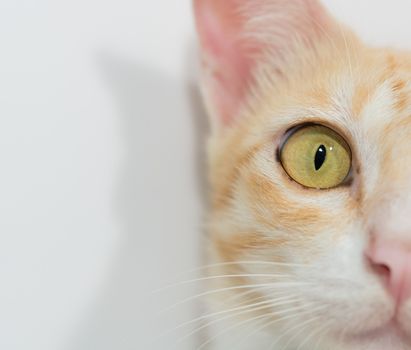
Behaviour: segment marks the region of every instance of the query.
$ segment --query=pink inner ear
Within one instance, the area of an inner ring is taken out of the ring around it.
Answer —
[[[224,125],[231,124],[238,115],[244,103],[251,84],[256,63],[256,57],[269,45],[271,62],[274,68],[276,61],[275,52],[279,53],[278,60],[282,53],[292,48],[292,43],[297,39],[308,45],[313,44],[324,31],[329,31],[329,17],[317,0],[194,0],[197,24],[198,30],[203,51],[204,63],[207,74],[205,78],[205,88],[208,100],[220,123]],[[252,33],[257,33],[270,40],[258,40],[258,35],[253,38]],[[254,21],[251,30],[249,20],[257,17],[258,21]],[[240,11],[249,8],[245,13]]]
[[[244,42],[241,41],[242,28],[244,24],[244,19],[238,14],[238,7],[235,0],[195,0],[198,29],[202,46],[204,51],[204,63],[211,74],[211,81],[208,82],[208,89],[212,102],[223,125],[229,125],[236,115],[243,102],[253,66],[253,61],[251,57],[251,50],[249,47],[245,48]]]

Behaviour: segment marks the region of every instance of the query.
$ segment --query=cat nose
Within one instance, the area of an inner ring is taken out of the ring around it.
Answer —
[[[372,243],[366,255],[373,269],[382,279],[387,289],[397,302],[400,303],[411,298],[411,247],[408,247],[404,244],[387,239],[381,238],[376,238]]]

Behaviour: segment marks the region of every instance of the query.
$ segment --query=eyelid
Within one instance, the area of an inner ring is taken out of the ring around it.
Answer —
[[[282,136],[280,139],[279,147],[278,148],[281,155],[281,150],[282,150],[285,144],[293,134],[294,134],[299,130],[302,128],[312,125],[320,125],[322,124],[308,123],[303,123],[291,127],[288,129],[286,131]]]
[[[292,135],[303,128],[311,126],[318,126],[322,127],[327,128],[338,134],[345,142],[349,148],[351,155],[352,160],[353,158],[353,153],[351,144],[348,140],[350,139],[346,137],[345,133],[341,132],[340,128],[335,128],[332,126],[328,125],[328,123],[324,123],[313,121],[306,121],[308,122],[303,122],[290,127],[284,133],[281,137],[280,140],[278,147],[279,155],[280,155],[284,145]]]

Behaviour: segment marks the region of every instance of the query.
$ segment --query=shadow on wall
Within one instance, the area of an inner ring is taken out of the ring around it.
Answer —
[[[128,350],[171,349],[173,342],[188,331],[183,329],[172,338],[166,337],[151,343],[163,331],[195,317],[193,305],[182,305],[172,312],[156,318],[159,310],[187,296],[187,292],[170,290],[153,295],[152,291],[178,279],[176,272],[187,271],[201,263],[201,210],[205,203],[204,139],[206,134],[206,119],[193,83],[185,81],[174,81],[145,67],[104,54],[100,59],[101,66],[118,111],[125,144],[125,156],[123,168],[120,172],[113,200],[120,227],[116,257],[109,271],[108,276],[84,322],[79,325],[79,332],[70,340],[69,350]],[[195,348],[199,341],[191,337],[175,346],[179,350]]]

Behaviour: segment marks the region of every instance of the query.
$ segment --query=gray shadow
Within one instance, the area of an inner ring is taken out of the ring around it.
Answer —
[[[121,138],[124,143],[124,157],[113,196],[113,205],[119,225],[117,252],[107,274],[106,280],[84,320],[79,323],[77,333],[70,339],[67,350],[126,350],[171,349],[170,344],[178,337],[159,339],[153,343],[150,341],[158,338],[161,329],[165,329],[198,315],[198,304],[183,308],[159,319],[156,315],[161,306],[169,305],[187,295],[187,291],[167,292],[153,295],[152,290],[173,281],[177,272],[186,271],[202,263],[202,213],[207,201],[204,146],[207,132],[207,122],[195,84],[189,74],[184,81],[176,81],[147,67],[110,55],[100,55],[99,62],[107,86],[119,115],[121,128]],[[199,342],[199,338],[192,337],[176,347],[180,350],[194,348]]]

